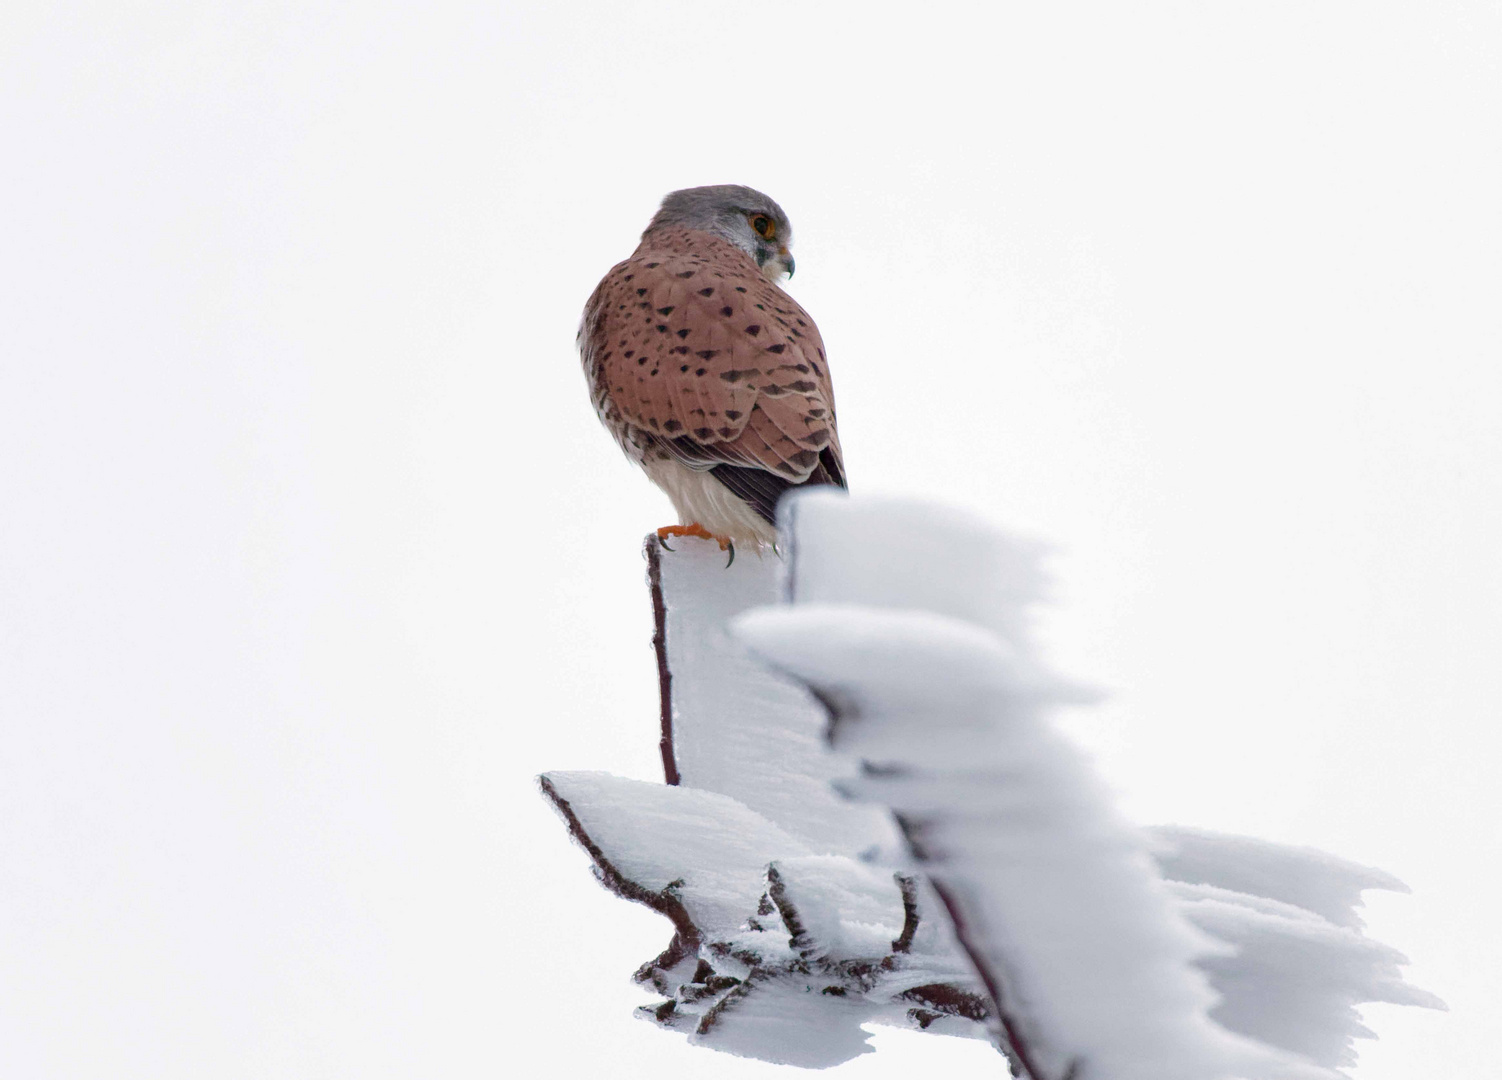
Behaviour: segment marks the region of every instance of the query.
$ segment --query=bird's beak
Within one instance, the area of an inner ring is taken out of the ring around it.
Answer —
[[[796,264],[794,258],[787,249],[784,247],[779,249],[780,260],[785,268],[788,278],[791,279],[794,273]]]

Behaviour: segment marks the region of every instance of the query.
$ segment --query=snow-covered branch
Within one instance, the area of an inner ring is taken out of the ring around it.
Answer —
[[[664,914],[675,926],[671,945],[636,974],[665,998],[643,1014],[712,1048],[811,1068],[832,1065],[868,1050],[864,1023],[990,1038],[1030,1080],[1330,1078],[1353,1060],[1360,1002],[1439,1003],[1401,981],[1399,955],[1364,936],[1354,912],[1364,888],[1400,888],[1389,876],[1316,852],[1184,829],[1139,830],[1120,817],[1084,756],[1051,722],[1058,705],[1091,701],[1091,692],[1048,671],[1027,633],[1031,609],[1045,593],[1038,549],[939,506],[811,493],[784,504],[786,560],[743,558],[727,570],[714,545],[688,540],[670,554],[649,540],[666,785],[595,774],[548,773],[541,785],[609,889]]]

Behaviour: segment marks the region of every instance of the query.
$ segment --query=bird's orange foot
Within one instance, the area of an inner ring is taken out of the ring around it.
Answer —
[[[719,545],[719,550],[723,551],[730,546],[730,538],[726,536],[717,536],[696,522],[690,526],[662,526],[658,531],[658,539],[666,539],[670,536],[697,536],[701,539],[711,539]],[[674,549],[668,547],[668,552]]]
[[[735,556],[734,543],[727,537],[711,533],[696,522],[686,525],[673,525],[661,527],[657,531],[657,535],[664,548],[670,551],[674,550],[666,542],[667,537],[690,536],[712,540],[718,543],[721,550],[728,550],[730,554],[726,564],[727,567],[733,563]]]

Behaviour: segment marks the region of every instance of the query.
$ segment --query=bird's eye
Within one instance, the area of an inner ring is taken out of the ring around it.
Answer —
[[[758,214],[751,217],[752,228],[763,238],[772,239],[775,235],[775,225],[770,218],[763,214]]]

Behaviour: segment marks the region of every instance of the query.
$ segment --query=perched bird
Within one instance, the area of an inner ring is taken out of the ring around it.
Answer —
[[[682,523],[657,530],[659,536],[696,535],[718,540],[723,548],[737,541],[768,545],[775,540],[775,507],[787,489],[817,483],[846,487],[828,366],[820,335],[810,316],[774,282],[793,271],[791,222],[775,201],[749,187],[722,184],[670,192],[648,225],[634,254],[607,273],[586,304],[578,336],[579,349],[597,413],[623,450],[672,501]]]

